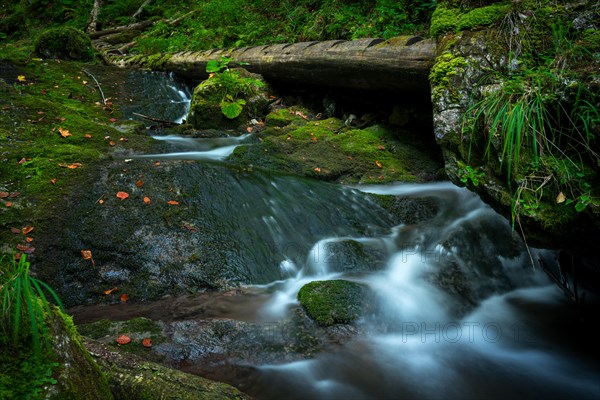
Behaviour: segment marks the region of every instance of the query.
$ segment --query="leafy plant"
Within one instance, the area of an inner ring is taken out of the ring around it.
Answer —
[[[476,170],[476,169],[468,165],[461,166],[459,165],[458,175],[462,183],[466,184],[470,182],[475,187],[479,186],[480,182],[485,176],[484,172],[480,170]]]
[[[56,293],[48,285],[42,281],[30,276],[30,263],[26,261],[26,255],[22,254],[17,263],[12,256],[6,262],[6,256],[0,259],[0,298],[1,302],[0,319],[0,326],[3,334],[0,339],[8,338],[15,346],[25,338],[30,338],[33,349],[33,353],[36,358],[41,358],[42,350],[49,345],[48,331],[45,322],[46,316],[51,312],[50,308],[51,304],[46,293],[62,308],[62,304]]]
[[[229,64],[235,60],[226,57],[222,57],[218,60],[210,60],[206,66],[206,72],[209,73],[209,79],[202,84],[204,89],[213,91],[220,99],[220,105],[223,115],[230,119],[237,118],[242,112],[247,101],[240,97],[248,97],[256,93],[257,89],[264,86],[264,83],[255,78],[242,76],[241,71],[229,69]],[[244,66],[247,63],[237,63]]]

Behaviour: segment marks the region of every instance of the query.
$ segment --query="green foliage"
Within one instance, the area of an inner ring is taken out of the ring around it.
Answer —
[[[42,361],[36,361],[35,357],[30,349],[22,348],[18,355],[4,350],[0,354],[0,398],[4,400],[42,399],[47,392],[48,385],[55,385],[57,382],[53,375],[59,365],[58,363],[46,360]]]
[[[199,87],[203,92],[210,93],[220,99],[220,105],[221,111],[228,119],[235,119],[241,114],[246,104],[244,98],[248,98],[256,94],[258,89],[265,86],[263,82],[255,78],[248,76],[244,76],[237,70],[233,70],[229,68],[229,64],[234,60],[230,58],[223,57],[219,60],[212,60],[207,63],[206,70],[210,75],[208,79],[202,83]]]
[[[47,349],[50,345],[50,340],[44,319],[50,312],[50,303],[46,295],[47,292],[53,300],[62,307],[60,300],[54,291],[45,283],[29,275],[30,263],[26,261],[26,255],[22,254],[17,264],[12,256],[6,262],[6,256],[0,259],[1,272],[0,279],[0,299],[2,303],[0,318],[0,326],[3,333],[0,340],[8,338],[16,346],[25,338],[30,338],[35,358],[41,359],[43,350]],[[9,344],[5,341],[4,345]]]
[[[242,99],[233,99],[231,95],[226,95],[223,99],[220,104],[222,113],[228,118],[231,119],[237,118],[242,112],[243,108],[246,103],[246,101]]]
[[[476,187],[478,187],[481,180],[485,177],[485,173],[480,169],[479,170],[474,168],[469,165],[463,165],[459,164],[458,175],[462,183],[467,184],[469,183]]]
[[[498,154],[501,167],[506,174],[508,184],[514,188],[513,219],[520,214],[544,219],[544,225],[553,225],[544,215],[557,215],[556,206],[563,210],[570,205],[576,213],[597,206],[598,170],[600,166],[598,135],[600,124],[600,114],[596,106],[600,100],[597,92],[584,83],[588,67],[586,63],[594,63],[593,54],[581,46],[586,42],[588,33],[582,32],[576,35],[561,16],[562,8],[542,7],[535,11],[535,18],[530,18],[524,23],[514,10],[502,22],[512,61],[506,70],[495,71],[482,81],[478,100],[474,100],[465,117],[467,132],[474,136],[478,130],[487,133],[486,155]],[[578,77],[577,71],[584,71]]]

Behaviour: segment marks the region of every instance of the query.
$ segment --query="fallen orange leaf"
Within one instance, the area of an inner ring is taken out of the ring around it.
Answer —
[[[103,199],[99,199],[98,202],[99,204],[103,204],[104,202],[104,200]]]
[[[131,342],[131,338],[129,336],[125,335],[122,335],[115,339],[117,343],[122,345],[127,344]]]
[[[314,171],[319,172],[321,172],[321,169],[319,167],[315,167],[314,170]]]
[[[122,200],[128,198],[129,196],[129,194],[125,192],[121,191],[120,191],[116,193],[116,197]]]
[[[25,253],[29,254],[33,253],[35,249],[33,246],[30,246],[19,244],[17,245],[16,246],[17,250],[23,251]]]
[[[381,168],[383,167],[382,163],[378,161],[375,162],[378,167]]]
[[[152,339],[148,338],[144,338],[142,341],[142,345],[145,347],[149,348],[152,347]]]
[[[34,239],[31,237],[26,237],[25,239],[27,243],[31,243]]]
[[[27,227],[22,228],[22,233],[25,235],[29,233],[34,230],[34,227],[30,226],[25,226]]]
[[[110,141],[108,142],[109,146],[113,147],[116,146],[116,142],[112,141]]]
[[[61,137],[65,138],[72,135],[68,130],[64,129],[61,127],[60,126],[58,130]]]
[[[115,118],[111,118],[108,120],[112,123],[116,122],[118,120]]]
[[[58,165],[61,167],[71,169],[75,169],[83,166],[84,165],[80,163],[76,163],[68,164],[62,163]]]
[[[112,287],[114,288],[104,291],[104,294],[107,295],[111,294],[113,292],[118,290],[118,287]]]
[[[92,252],[89,250],[81,250],[81,255],[84,260],[91,260],[92,258]]]
[[[158,161],[154,164],[157,166],[160,166],[161,165],[160,161]]]
[[[15,234],[19,234],[21,233],[21,229],[13,227],[10,228],[11,232],[11,233]]]
[[[5,206],[9,208],[12,207],[12,203],[8,202],[7,203],[6,201]]]
[[[142,187],[144,184],[145,183],[141,180],[139,180],[136,182],[136,186],[138,187]]]
[[[173,200],[169,200],[167,203],[167,204],[172,205],[179,205],[179,202]]]
[[[55,178],[53,178],[49,181],[54,185],[56,185],[57,181],[57,179]]]
[[[124,293],[120,297],[121,302],[127,302],[129,299],[129,295]]]
[[[145,204],[150,204],[151,202],[150,198],[148,197],[144,197],[143,201],[144,201]]]
[[[92,137],[90,134],[85,134],[85,138],[89,138],[88,139]]]
[[[9,196],[9,192],[0,192],[0,199],[1,199],[5,198]]]

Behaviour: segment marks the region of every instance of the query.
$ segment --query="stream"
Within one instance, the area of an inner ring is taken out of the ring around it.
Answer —
[[[595,330],[583,321],[572,303],[546,275],[537,261],[540,257],[556,269],[555,254],[548,250],[527,248],[512,230],[509,222],[471,193],[448,182],[421,184],[394,184],[347,187],[255,170],[233,180],[226,158],[237,146],[253,144],[252,135],[197,138],[158,134],[155,138],[164,142],[168,152],[139,156],[155,160],[193,160],[220,177],[227,204],[213,205],[226,212],[223,228],[236,240],[238,262],[255,268],[248,273],[255,283],[242,286],[240,296],[212,293],[111,307],[109,316],[103,308],[85,307],[75,316],[82,322],[105,318],[124,319],[140,316],[166,321],[218,318],[262,324],[277,332],[298,305],[296,295],[303,285],[314,280],[346,279],[366,284],[374,295],[374,304],[355,324],[359,333],[308,358],[299,356],[289,361],[236,365],[234,373],[211,372],[208,377],[224,379],[257,399],[477,399],[536,398],[541,399],[600,398],[600,364],[591,344],[595,341]],[[169,77],[159,97],[168,99],[153,108],[138,102],[124,113],[137,113],[181,121],[181,109],[190,91]],[[373,201],[372,195],[395,196],[410,205],[425,203],[433,206],[411,210],[403,221],[398,221]],[[198,373],[205,372],[190,359],[178,365],[183,370]],[[251,248],[264,253],[268,242],[272,252],[261,257],[241,250]],[[589,292],[586,302],[596,306],[599,300]]]

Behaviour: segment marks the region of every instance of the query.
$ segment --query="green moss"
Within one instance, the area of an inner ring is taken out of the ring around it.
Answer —
[[[434,102],[441,98],[446,90],[450,91],[452,99],[455,85],[452,84],[452,78],[462,73],[468,64],[464,57],[456,56],[449,52],[445,52],[437,58],[435,63],[430,72],[429,78],[432,88],[432,97]]]
[[[587,29],[583,34],[582,43],[589,51],[594,52],[600,52],[600,30],[594,29]]]
[[[417,149],[411,139],[399,140],[396,131],[380,125],[376,125],[363,129],[347,129],[341,120],[334,118],[317,121],[302,118],[298,120],[294,111],[280,110],[273,114],[276,122],[291,120],[290,124],[284,127],[270,127],[261,133],[263,140],[260,144],[238,147],[230,158],[230,162],[272,169],[302,175],[317,179],[347,183],[360,183],[397,181],[412,182],[418,180],[417,175],[424,171],[429,171],[437,169],[428,154]]]
[[[164,69],[165,64],[169,61],[172,56],[171,54],[155,54],[153,55],[147,56],[145,63],[150,69],[155,70],[160,70]]]
[[[331,280],[327,281],[313,281],[303,286],[298,293],[298,299],[310,317],[314,319],[320,326],[328,326],[339,323],[350,323],[356,320],[360,316],[367,304],[367,299],[369,295],[368,288],[364,285],[357,283],[344,280]]]
[[[462,14],[459,9],[449,8],[439,5],[433,13],[429,32],[431,36],[435,37],[441,34],[448,32],[452,32],[456,31],[459,22]]]
[[[157,361],[161,358],[153,353],[149,352],[147,348],[142,345],[142,340],[148,338],[152,340],[153,344],[163,343],[166,339],[162,332],[160,324],[147,318],[141,317],[125,321],[113,321],[106,319],[78,326],[78,329],[81,334],[92,339],[108,343],[112,346],[117,346],[123,351],[134,354],[142,355],[147,358]],[[128,345],[118,345],[114,340],[121,335],[128,335],[132,340]]]
[[[91,398],[112,399],[113,397],[107,378],[94,361],[87,350],[81,342],[81,337],[75,326],[71,317],[56,309],[56,323],[63,325],[58,332],[67,332],[65,337],[55,333],[56,340],[55,347],[58,354],[58,360],[61,364],[59,370],[59,391],[50,395],[49,399],[78,399]]]
[[[19,193],[18,197],[0,200],[0,242],[12,247],[22,242],[24,238],[10,233],[10,227],[19,226],[26,223],[36,227],[36,233],[43,231],[45,222],[63,205],[65,196],[81,187],[93,175],[94,165],[102,160],[115,149],[134,147],[138,149],[149,149],[152,139],[143,132],[135,129],[121,132],[122,124],[111,124],[110,119],[120,115],[112,110],[107,110],[99,103],[100,97],[96,87],[81,69],[92,69],[91,65],[74,62],[45,61],[33,59],[17,66],[10,64],[3,71],[13,71],[11,76],[5,73],[4,78],[11,80],[10,85],[3,86],[0,102],[0,135],[3,139],[2,148],[2,166],[0,174],[0,186],[2,191]],[[102,76],[95,72],[108,97],[109,76]],[[71,136],[62,138],[58,129],[68,130]],[[107,136],[118,144],[113,148],[108,143]],[[118,141],[123,136],[127,136],[128,142]],[[24,76],[25,81],[18,81],[18,75]],[[3,49],[7,46],[0,46],[0,53],[4,55]],[[72,164],[78,168],[68,168]],[[8,201],[12,206],[6,207]]]
[[[476,8],[460,16],[460,19],[457,25],[457,30],[471,30],[478,27],[488,26],[502,19],[510,10],[512,6],[505,4],[494,4],[484,7]]]
[[[273,111],[268,114],[265,119],[265,125],[268,127],[284,127],[293,124],[296,126],[300,126],[305,125],[308,121],[302,118],[302,115],[308,115],[309,111],[301,107],[292,107],[288,108],[285,108]]]
[[[254,74],[240,68],[235,69],[227,69],[213,74],[207,79],[201,82],[194,90],[187,119],[188,123],[199,129],[224,128],[234,128],[242,125],[252,118],[261,118],[266,110],[268,103],[267,93],[269,89],[260,75]],[[225,111],[233,104],[239,105],[239,112]]]
[[[53,28],[43,32],[36,40],[34,46],[34,51],[37,56],[48,58],[55,58],[69,60],[78,60],[87,61],[93,58],[93,52],[91,40],[83,31],[69,27]]]

